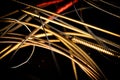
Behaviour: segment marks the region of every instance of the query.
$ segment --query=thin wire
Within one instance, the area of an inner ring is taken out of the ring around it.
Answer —
[[[120,16],[110,12],[104,9],[97,6],[92,3],[85,0],[83,1],[85,2],[91,6],[97,9],[110,15],[120,19]]]
[[[35,49],[35,45],[33,45],[32,51],[30,55],[27,60],[23,62],[18,65],[11,67],[12,68],[17,68],[27,63],[32,57],[34,53]]]
[[[28,38],[24,39],[15,51],[11,57],[10,60],[11,62],[12,59],[18,51],[23,44],[27,39]],[[27,26],[27,25],[21,23],[23,25],[31,32]],[[12,20],[16,21],[20,23],[19,21],[15,19],[13,19],[9,18]]]
[[[5,35],[16,23],[11,23],[11,24],[7,26],[7,28],[1,35],[1,37]],[[19,20],[13,19],[17,21],[20,20],[21,20],[27,16],[27,14],[25,14],[18,19]],[[2,18],[1,17],[1,19],[2,19]],[[26,26],[26,28],[27,28],[27,27]],[[28,28],[28,30],[29,30],[29,29]]]
[[[120,9],[120,7],[108,2],[103,0],[98,0],[106,4],[116,8],[119,9]]]
[[[35,50],[35,45],[33,45],[33,48],[31,53],[30,54],[30,55],[27,60],[21,63],[16,66],[10,67],[13,68],[17,68],[27,63],[31,58],[32,57]],[[21,42],[21,43],[15,51],[11,57],[10,60],[11,62],[12,59],[18,51],[22,45],[26,40],[25,38],[25,40]],[[10,20],[8,19],[13,20],[20,23],[20,21],[16,19],[10,18],[4,18],[2,19],[6,19]],[[31,31],[28,26],[22,23],[21,24],[25,26],[30,33]]]

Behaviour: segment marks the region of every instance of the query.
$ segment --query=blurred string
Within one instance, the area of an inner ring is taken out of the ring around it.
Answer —
[[[49,37],[47,35],[46,31],[44,27],[45,27],[46,23],[45,23],[42,21],[40,13],[37,11],[37,13],[39,16],[39,21],[37,22],[41,23],[41,27],[42,27],[45,34],[45,36],[47,40],[49,46],[53,59],[54,62],[57,69],[57,71],[60,78],[61,76],[61,70],[57,60],[55,54],[52,50],[51,47],[52,47]]]

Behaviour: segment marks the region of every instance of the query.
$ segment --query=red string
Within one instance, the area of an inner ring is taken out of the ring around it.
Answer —
[[[35,5],[38,7],[44,7],[55,4],[62,2],[64,1],[62,0],[52,0],[54,1],[50,1],[39,4]]]

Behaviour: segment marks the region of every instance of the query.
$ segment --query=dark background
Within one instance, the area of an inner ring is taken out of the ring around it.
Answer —
[[[0,61],[0,70],[1,76],[0,74],[1,79],[0,80],[6,80],[10,79],[17,80],[55,80],[75,80],[73,73],[72,67],[71,65],[71,61],[64,57],[58,54],[55,54],[60,68],[60,72],[58,73],[50,51],[45,49],[39,48],[36,47],[35,53],[28,63],[20,67],[15,69],[11,69],[10,67],[19,63],[19,61],[21,61],[23,55],[19,55],[14,58],[12,62],[13,63],[9,62],[9,57],[7,57],[4,59]],[[120,59],[105,55],[102,55],[98,52],[94,50],[87,48],[87,49],[89,52],[91,57],[101,69],[108,79],[109,80],[120,80]],[[120,19],[113,17],[96,9],[92,8],[94,9],[90,9],[83,12],[84,20],[88,23],[89,23],[93,25],[100,26],[100,27],[116,33],[120,34],[119,30],[120,24]],[[0,1],[0,14],[1,16],[14,10],[24,8],[24,6],[22,6],[9,0],[2,0],[4,1]],[[77,67],[78,72],[79,80],[90,80],[88,76],[79,68]],[[98,36],[101,36],[109,39],[119,44],[119,39],[114,37],[110,36],[94,31]],[[19,0],[32,5],[38,4],[36,3],[40,2],[41,3],[48,0]],[[30,49],[32,49],[33,48],[29,47],[17,52],[20,54],[28,53]],[[111,2],[119,6],[119,0],[111,0]],[[83,2],[82,1],[83,5],[88,6],[88,5]],[[79,1],[79,4],[76,4],[76,6],[81,6]],[[119,11],[115,12],[115,13],[119,15]],[[64,4],[70,0],[67,0],[63,3]],[[57,6],[61,6],[61,4]]]

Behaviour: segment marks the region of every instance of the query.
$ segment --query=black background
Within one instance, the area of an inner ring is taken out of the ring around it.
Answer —
[[[20,55],[19,54],[20,58],[14,58],[12,62],[13,63],[10,63],[8,57],[2,60],[1,61],[0,68],[1,78],[0,80],[6,80],[10,79],[17,80],[54,80],[60,80],[58,79],[65,80],[75,80],[74,77],[70,60],[69,60],[62,56],[58,54],[55,54],[61,71],[58,73],[54,62],[51,55],[51,52],[47,50],[41,48],[37,48],[37,46],[34,54],[30,61],[26,64],[20,67],[15,69],[12,69],[9,67],[15,65],[20,62],[19,61],[23,55]],[[120,19],[115,18],[107,14],[95,9],[91,9],[83,12],[84,20],[88,23],[95,25],[114,32],[120,34],[119,30],[120,24]],[[109,80],[120,80],[120,61],[119,59],[105,55],[104,56],[100,54],[96,51],[92,50],[88,48],[87,50],[90,51],[90,55],[92,58],[97,64],[101,69],[108,79]],[[0,1],[0,14],[1,16],[14,10],[23,8],[24,7],[20,5],[9,0],[2,0],[4,1]],[[77,67],[78,72],[79,80],[90,80],[88,76],[79,68]],[[34,5],[39,2],[41,3],[48,0],[19,0],[29,4]],[[97,35],[102,36],[111,40],[114,41],[119,44],[119,39],[115,38],[111,36],[107,36],[103,34],[96,32]],[[30,47],[28,48],[26,48],[17,53],[22,54],[28,53],[30,49],[33,49]],[[114,3],[114,4],[119,5],[118,1],[112,0],[110,1]],[[70,0],[66,0],[64,3],[64,4],[69,1]],[[88,5],[86,4],[84,3],[84,5]],[[107,56],[107,58],[105,57]],[[78,4],[77,5],[78,7]]]

